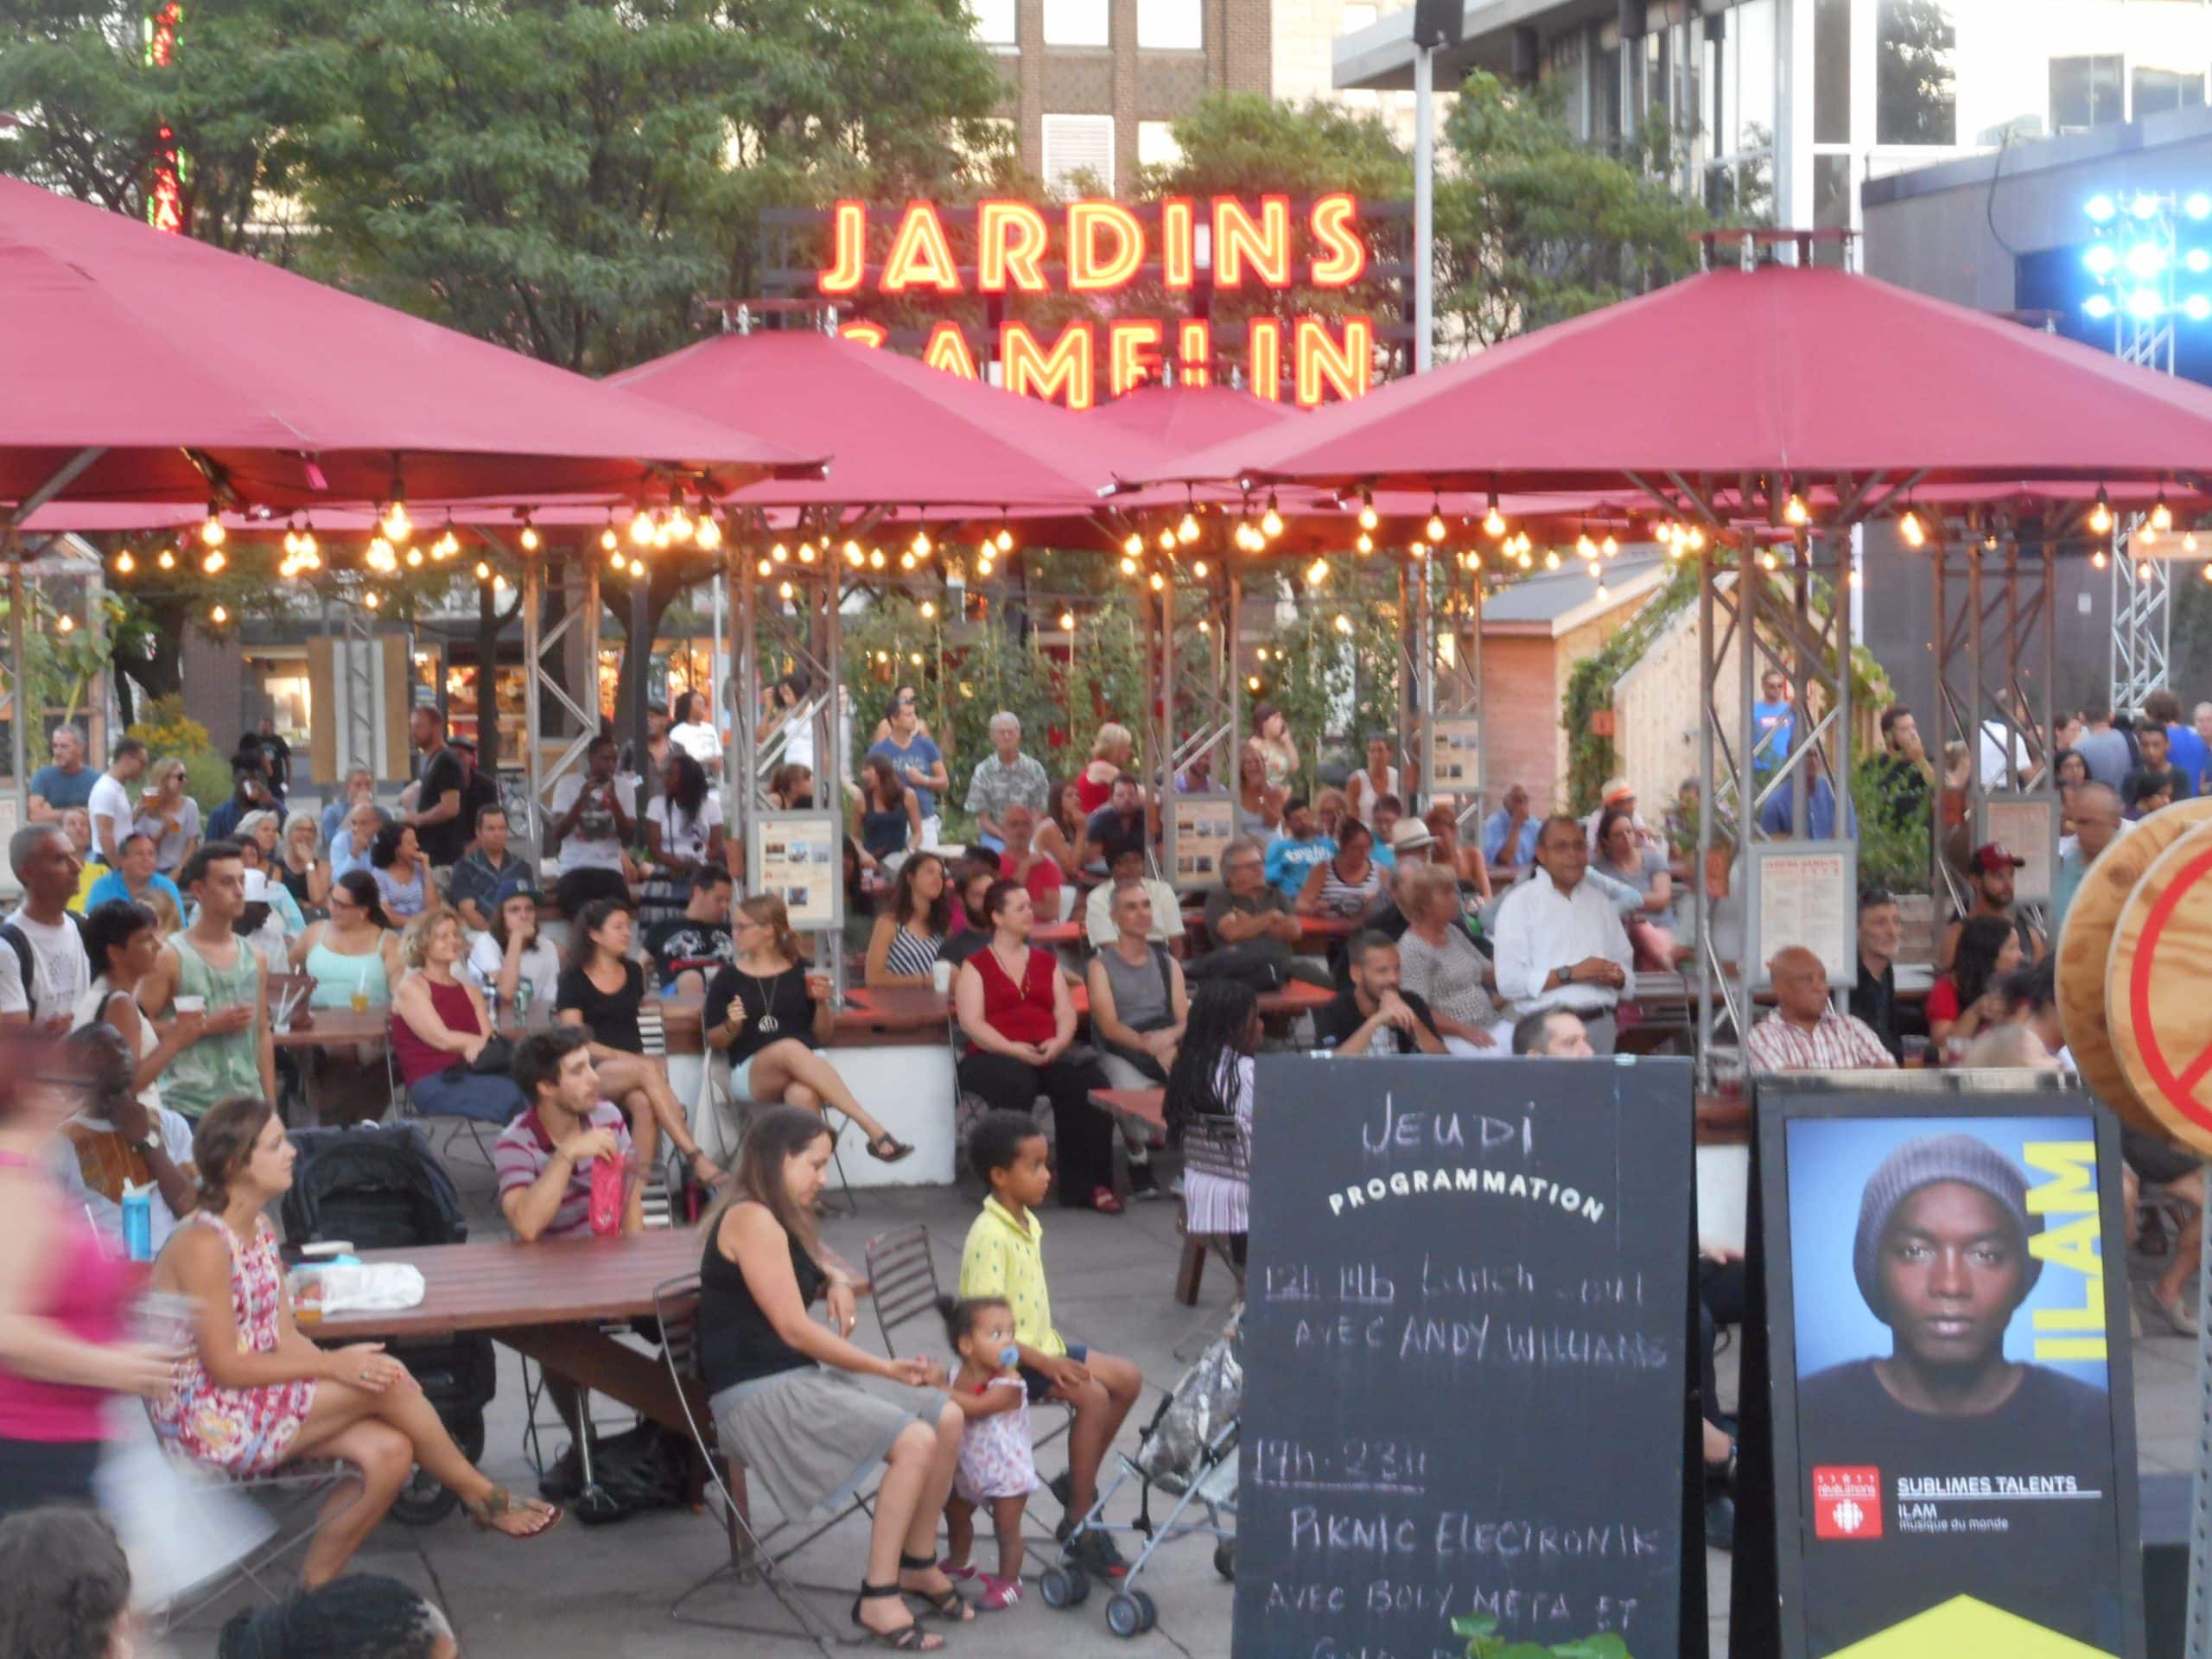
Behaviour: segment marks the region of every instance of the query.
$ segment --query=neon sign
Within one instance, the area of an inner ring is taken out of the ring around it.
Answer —
[[[1130,289],[1152,268],[1161,287],[1183,295],[1205,285],[1216,292],[1349,289],[1365,275],[1369,258],[1355,198],[1342,192],[1317,199],[1304,217],[1306,248],[1300,256],[1289,197],[1266,194],[1255,206],[1235,197],[1164,200],[1153,231],[1128,205],[1104,200],[1077,200],[1058,209],[1057,228],[1034,203],[988,200],[973,208],[974,265],[957,263],[944,214],[934,202],[910,201],[899,215],[880,266],[868,264],[869,204],[852,200],[835,204],[831,263],[816,274],[818,290],[830,297],[880,296],[893,299],[1051,294],[1046,253],[1058,242],[1063,292],[1103,297]],[[1208,384],[1213,332],[1209,317],[1101,317],[1069,321],[1048,341],[1018,319],[999,322],[996,359],[1007,389],[1082,409],[1163,376],[1171,352],[1184,385]],[[1371,380],[1376,329],[1370,316],[1281,318],[1258,315],[1248,322],[1248,381],[1262,397],[1281,398],[1287,365],[1290,395],[1302,406],[1364,395]],[[959,323],[946,320],[933,326],[922,355],[931,366],[969,378],[981,378],[975,351]],[[890,338],[883,324],[861,319],[842,325],[843,336],[877,347]]]
[[[185,227],[181,187],[183,164],[172,128],[165,120],[158,125],[152,157],[147,206],[148,221],[156,230],[182,234]],[[149,67],[166,68],[173,63],[182,11],[179,0],[167,0],[144,20],[145,61]]]

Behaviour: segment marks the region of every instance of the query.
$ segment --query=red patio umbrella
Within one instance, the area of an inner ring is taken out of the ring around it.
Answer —
[[[291,274],[15,181],[0,181],[0,503],[39,499],[161,501],[208,499],[210,470],[240,499],[280,507],[379,501],[400,476],[411,500],[531,493],[639,492],[659,465],[707,471],[724,487],[785,468],[813,469],[807,454],[722,422],[686,415]]]
[[[1131,479],[1238,478],[1332,486],[1523,491],[1619,487],[1624,480],[1702,476],[1732,484],[1743,474],[1825,479],[1874,474],[1939,481],[2013,482],[2055,478],[2190,480],[2212,472],[2212,391],[2127,365],[2102,352],[1871,279],[1834,270],[1778,266],[1713,271],[1533,334],[1268,431],[1224,442],[1166,472]]]

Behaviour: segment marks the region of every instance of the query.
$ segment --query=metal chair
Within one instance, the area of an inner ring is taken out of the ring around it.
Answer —
[[[705,1050],[702,1068],[702,1099],[694,1112],[690,1130],[703,1147],[708,1138],[700,1135],[702,1116],[710,1116],[715,1123],[719,1147],[732,1150],[741,1142],[751,1113],[763,1103],[736,1098],[730,1086],[731,1072],[726,1057],[709,1047]],[[831,1135],[832,1163],[840,1198],[834,1206],[825,1198],[824,1208],[838,1208],[848,1217],[858,1217],[859,1205],[842,1158],[842,1136],[850,1120],[833,1120],[826,1110],[822,1114]],[[729,1119],[734,1119],[735,1135],[729,1134]]]
[[[722,1527],[728,1542],[728,1558],[678,1594],[668,1607],[672,1621],[696,1627],[808,1641],[817,1645],[859,1646],[869,1637],[839,1627],[804,1602],[800,1592],[841,1595],[849,1593],[844,1587],[803,1583],[788,1576],[783,1567],[791,1557],[855,1512],[871,1512],[867,1496],[779,1551],[769,1546],[800,1523],[786,1516],[764,1535],[752,1522],[742,1464],[734,1451],[720,1448],[715,1424],[693,1405],[703,1388],[697,1367],[696,1336],[700,1279],[695,1272],[662,1282],[652,1292],[655,1312],[663,1332],[663,1354],[680,1401],[694,1449],[709,1482],[704,1508]],[[686,1604],[726,1576],[740,1586],[756,1581],[764,1585],[797,1624],[797,1630],[749,1624],[692,1612]]]
[[[309,1460],[285,1466],[267,1476],[231,1478],[165,1446],[166,1454],[195,1480],[218,1479],[224,1490],[266,1503],[276,1524],[272,1535],[215,1576],[170,1600],[156,1618],[156,1635],[177,1629],[243,1584],[271,1605],[284,1599],[285,1590],[270,1580],[284,1558],[306,1548],[326,1523],[351,1509],[351,1503],[327,1516],[321,1512],[321,1501],[350,1483],[357,1503],[365,1489],[359,1473],[352,1465],[338,1459]]]

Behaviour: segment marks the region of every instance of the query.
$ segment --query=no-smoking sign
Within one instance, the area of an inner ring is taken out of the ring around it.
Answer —
[[[2202,1152],[2212,1154],[2212,826],[2201,826],[2176,841],[2150,866],[2128,897],[2113,932],[2105,983],[2107,1014],[2113,1051],[2131,1085],[2167,1134]]]

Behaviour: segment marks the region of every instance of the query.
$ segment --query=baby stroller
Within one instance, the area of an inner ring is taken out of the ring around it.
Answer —
[[[1141,1434],[1137,1452],[1118,1459],[1120,1468],[1062,1543],[1059,1561],[1043,1571],[1039,1588],[1046,1605],[1057,1609],[1079,1605],[1090,1596],[1090,1580],[1074,1555],[1078,1541],[1086,1531],[1141,1533],[1146,1541],[1106,1606],[1106,1623],[1114,1635],[1128,1639],[1153,1628],[1158,1617],[1153,1598],[1136,1583],[1160,1546],[1198,1533],[1215,1538],[1214,1568],[1224,1579],[1233,1579],[1235,1537],[1226,1521],[1236,1514],[1243,1378],[1239,1344],[1241,1311],[1186,1370]],[[1140,1510],[1135,1521],[1115,1526],[1103,1520],[1109,1504],[1131,1478],[1140,1482]],[[1175,1499],[1166,1516],[1155,1523],[1149,1506],[1155,1488]],[[1203,1509],[1204,1520],[1184,1518],[1193,1508]]]
[[[348,1129],[297,1129],[289,1135],[298,1154],[293,1185],[283,1201],[281,1213],[288,1245],[343,1242],[359,1250],[466,1243],[469,1231],[454,1185],[420,1132],[410,1125],[363,1125]],[[474,1462],[482,1456],[485,1441],[484,1410],[496,1393],[496,1363],[491,1339],[480,1334],[392,1344],[390,1351],[405,1363],[461,1450]],[[442,1519],[458,1505],[458,1497],[418,1468],[402,1488],[390,1512],[405,1525],[426,1526]]]

